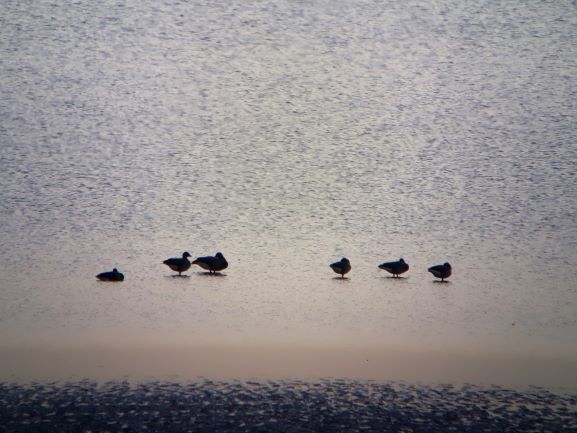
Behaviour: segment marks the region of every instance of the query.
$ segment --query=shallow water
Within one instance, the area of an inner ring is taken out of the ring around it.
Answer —
[[[570,2],[486,4],[453,1],[363,2],[328,1],[196,2],[129,1],[4,3],[0,16],[0,341],[84,339],[86,335],[175,333],[175,341],[303,341],[346,345],[360,341],[387,346],[392,341],[410,345],[517,348],[566,357],[577,357],[577,222],[576,41],[577,14]],[[191,269],[188,278],[174,278],[161,261],[185,251],[195,256],[223,252],[230,264],[223,277],[210,277]],[[391,280],[376,265],[402,256],[412,266],[405,279]],[[455,269],[449,284],[436,284],[425,268],[446,261]],[[335,279],[328,263],[349,256],[353,269],[348,280]],[[127,277],[122,284],[99,283],[93,275],[117,266]]]

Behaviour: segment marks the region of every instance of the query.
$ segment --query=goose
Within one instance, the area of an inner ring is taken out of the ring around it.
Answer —
[[[97,275],[96,278],[101,281],[123,281],[125,276],[116,269],[118,268],[114,268],[112,271],[108,272],[104,272]]]
[[[401,258],[397,261],[391,262],[385,262],[378,266],[378,268],[382,269],[394,275],[392,276],[398,278],[400,274],[406,273],[409,269],[409,265],[405,262],[403,258]]]
[[[223,270],[228,267],[228,263],[225,258],[221,252],[217,252],[214,256],[209,256],[199,257],[191,263],[197,265],[206,270],[209,270],[210,274],[218,272]]]
[[[181,276],[181,273],[189,269],[192,263],[187,259],[192,256],[188,252],[184,252],[181,258],[170,258],[163,261],[163,264],[167,265],[170,269],[179,273],[179,276]]]
[[[428,270],[428,272],[432,273],[435,277],[440,278],[442,282],[443,281],[450,276],[452,272],[452,268],[450,264],[447,262],[442,265],[438,265],[430,267]]]
[[[345,257],[343,257],[340,261],[330,264],[330,266],[335,273],[340,274],[343,279],[344,275],[351,271],[351,265],[349,260]]]

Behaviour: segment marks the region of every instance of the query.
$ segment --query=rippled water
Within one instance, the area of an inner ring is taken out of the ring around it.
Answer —
[[[577,12],[570,2],[374,1],[101,1],[36,1],[31,3],[7,0],[0,11],[0,320],[3,338],[54,333],[58,335],[98,331],[178,331],[192,338],[304,338],[321,341],[453,341],[539,347],[575,353],[577,334],[577,114]],[[223,252],[231,265],[223,277],[211,277],[192,271],[189,278],[174,278],[161,261],[185,251],[195,256]],[[376,268],[380,262],[403,257],[411,266],[407,279],[391,280]],[[426,267],[449,260],[455,269],[449,285],[434,284]],[[354,266],[349,280],[337,281],[327,265],[346,254]],[[93,275],[117,266],[127,277],[122,284],[97,283]]]

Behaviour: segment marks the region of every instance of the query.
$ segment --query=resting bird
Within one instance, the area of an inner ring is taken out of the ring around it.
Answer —
[[[209,270],[209,273],[215,273],[223,270],[228,267],[228,263],[225,258],[221,252],[216,252],[215,256],[211,256],[199,257],[192,262],[192,264],[195,264],[206,270]]]
[[[171,269],[179,273],[179,276],[181,276],[181,273],[189,269],[192,263],[187,259],[192,256],[188,252],[184,252],[181,258],[170,258],[162,262],[166,265]]]
[[[340,261],[330,264],[330,266],[335,273],[340,274],[343,279],[344,275],[351,271],[351,266],[350,262],[347,258],[343,257]]]
[[[406,273],[409,269],[409,265],[405,262],[403,258],[401,258],[397,261],[391,262],[385,262],[378,266],[379,268],[384,270],[394,275],[393,276],[398,278],[400,274]]]
[[[123,281],[125,276],[116,269],[118,268],[114,268],[112,271],[108,272],[104,272],[97,275],[96,278],[100,280],[101,281]]]
[[[451,275],[452,271],[451,265],[447,262],[442,265],[438,265],[430,267],[428,270],[430,272],[436,277],[441,279],[443,281]]]

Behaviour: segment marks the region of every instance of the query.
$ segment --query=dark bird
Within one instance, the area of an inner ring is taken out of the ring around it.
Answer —
[[[228,263],[225,258],[221,252],[216,252],[215,256],[211,256],[199,257],[191,263],[197,265],[206,270],[209,270],[209,273],[215,273],[223,270],[228,267]]]
[[[335,273],[340,274],[343,279],[344,275],[351,271],[351,266],[350,262],[347,258],[343,257],[340,261],[330,264],[330,266]]]
[[[184,252],[181,258],[170,258],[162,262],[166,265],[171,269],[179,273],[179,276],[181,276],[181,273],[189,269],[192,263],[187,259],[192,256],[188,252]]]
[[[114,268],[112,271],[108,272],[104,272],[97,275],[96,278],[100,280],[101,281],[123,281],[125,276],[116,269],[118,268]]]
[[[398,278],[400,274],[406,273],[409,269],[409,264],[405,262],[403,258],[401,258],[397,261],[391,262],[385,262],[378,266],[379,268],[384,270],[394,275],[393,276]]]
[[[442,265],[438,265],[430,267],[427,272],[431,272],[435,277],[439,278],[443,281],[450,276],[452,272],[452,268],[450,264],[447,262]]]

